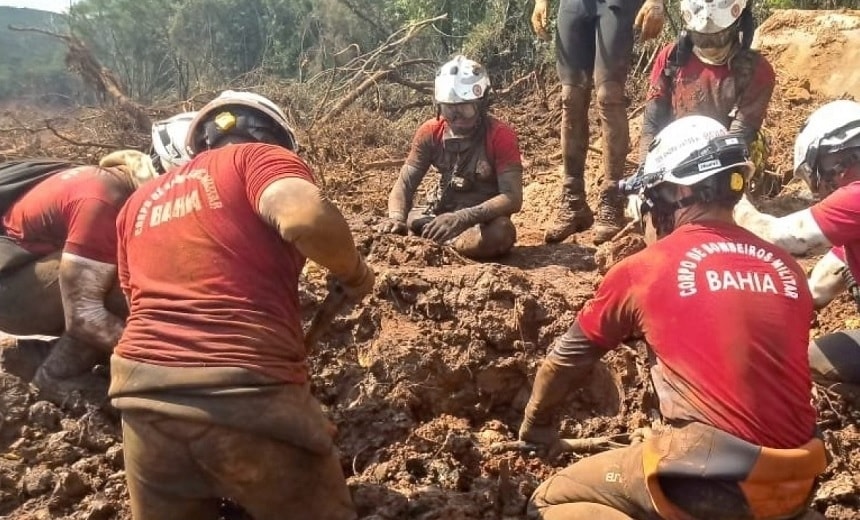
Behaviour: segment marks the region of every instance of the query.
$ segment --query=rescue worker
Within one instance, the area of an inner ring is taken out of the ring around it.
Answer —
[[[738,223],[754,232],[764,239],[798,255],[823,246],[834,246],[815,266],[808,282],[817,308],[822,308],[846,288],[852,288],[856,296],[856,280],[860,275],[860,194],[860,103],[849,100],[837,100],[824,105],[811,114],[796,140],[794,148],[794,171],[821,200],[809,208],[780,217],[760,213],[745,197],[737,207],[734,214]],[[825,380],[860,385],[860,330],[849,330],[826,335],[815,339],[809,346],[810,365],[816,377]]]
[[[334,430],[309,390],[309,368],[302,335],[298,281],[307,257],[332,272],[351,301],[359,301],[373,288],[374,274],[357,250],[343,215],[321,194],[307,165],[296,153],[296,139],[282,110],[267,98],[248,92],[225,91],[199,111],[189,128],[186,146],[192,160],[145,186],[131,197],[117,219],[119,270],[122,288],[130,302],[130,318],[112,358],[110,397],[122,414],[125,469],[134,520],[216,519],[220,497],[231,498],[257,520],[289,518],[351,519],[356,517],[332,438]]]
[[[388,204],[388,217],[378,225],[377,232],[404,234],[408,231],[443,244],[449,244],[462,255],[476,259],[488,259],[503,255],[512,248],[516,240],[516,230],[509,216],[520,211],[522,204],[522,166],[517,136],[511,127],[488,114],[490,82],[486,69],[473,60],[459,55],[441,66],[435,79],[434,96],[437,108],[437,117],[422,124],[414,136],[410,152],[389,195]],[[441,173],[436,188],[425,205],[413,206],[414,197],[419,185],[432,165]]]
[[[751,9],[746,0],[711,1],[707,0],[682,0],[680,6],[686,29],[682,31],[677,41],[664,47],[656,57],[652,71],[640,142],[640,157],[644,158],[655,135],[673,120],[688,115],[704,115],[718,120],[731,131],[743,135],[749,147],[755,167],[763,170],[766,159],[766,146],[760,132],[775,85],[775,73],[767,59],[758,52],[750,48],[754,30]]]
[[[595,0],[559,0],[557,25],[555,35],[557,73],[562,86],[561,97],[562,116],[561,125],[561,143],[563,158],[563,178],[559,206],[554,220],[545,231],[545,242],[559,242],[571,235],[591,228],[593,223],[593,241],[598,244],[607,241],[620,231],[624,218],[624,199],[618,192],[616,185],[623,176],[629,145],[629,130],[626,112],[627,102],[625,87],[634,41],[634,27],[640,29],[642,39],[651,39],[661,34],[664,18],[664,0],[599,1]],[[600,189],[596,218],[586,200],[584,175],[589,139],[589,124],[588,113],[593,88],[596,93],[598,115],[601,121],[602,165],[603,177]],[[548,16],[549,0],[536,0],[532,17],[533,29],[540,38],[549,40],[546,30]]]
[[[642,169],[622,184],[626,193],[639,193],[648,247],[611,267],[592,299],[583,307],[571,328],[557,340],[538,370],[519,435],[522,441],[551,447],[558,443],[558,426],[554,417],[572,389],[582,386],[599,357],[625,340],[643,338],[656,359],[650,371],[666,427],[640,443],[582,459],[541,484],[530,499],[530,517],[550,520],[573,518],[737,518],[787,518],[804,513],[816,477],[827,466],[823,442],[816,435],[816,413],[811,403],[811,384],[806,354],[812,303],[801,266],[786,252],[733,223],[731,210],[741,197],[750,165],[746,145],[718,122],[703,116],[687,116],[674,121],[659,133]]]
[[[29,168],[34,179],[36,170],[43,170],[42,177],[2,213],[0,288],[0,329],[7,334],[61,336],[41,363],[32,380],[46,400],[62,401],[71,392],[88,386],[77,379],[101,360],[107,360],[123,329],[127,306],[117,285],[115,220],[121,206],[136,188],[157,175],[149,157],[137,151],[119,151],[106,156],[101,162],[101,167],[74,165],[55,161],[38,159],[17,162],[8,166],[20,173]]]

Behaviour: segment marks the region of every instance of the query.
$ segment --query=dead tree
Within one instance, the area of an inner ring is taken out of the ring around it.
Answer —
[[[138,129],[146,131],[151,127],[152,122],[144,107],[128,97],[120,81],[112,70],[102,65],[83,41],[71,34],[61,34],[39,28],[27,27],[18,27],[9,25],[8,28],[13,31],[34,32],[53,37],[64,42],[68,49],[65,60],[68,68],[79,75],[86,85],[94,89],[102,97],[109,96],[125,112],[131,117]]]

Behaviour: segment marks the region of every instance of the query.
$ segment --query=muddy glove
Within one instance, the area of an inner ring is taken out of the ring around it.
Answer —
[[[546,29],[548,24],[548,0],[536,0],[531,19],[532,26],[535,33],[542,41],[550,41],[550,37]]]
[[[375,275],[372,269],[368,266],[363,257],[359,256],[359,264],[353,274],[338,280],[347,296],[349,302],[354,303],[361,301],[365,296],[371,292],[374,286],[375,279]]]
[[[647,40],[655,38],[661,33],[664,22],[664,7],[663,0],[645,0],[637,15],[633,26],[640,31],[640,39]]]
[[[473,224],[466,214],[460,211],[456,211],[437,216],[424,226],[421,236],[432,240],[438,243],[443,244],[455,238],[461,234]]]
[[[403,220],[391,218],[385,218],[376,226],[376,232],[381,233],[403,235],[407,235],[407,226],[405,221]]]
[[[519,429],[518,439],[523,442],[540,446],[550,448],[558,444],[560,438],[557,425],[553,423],[544,425],[535,424],[533,420],[526,416],[523,421]]]

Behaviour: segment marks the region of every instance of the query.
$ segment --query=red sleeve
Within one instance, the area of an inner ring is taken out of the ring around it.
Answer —
[[[129,278],[126,250],[126,238],[125,234],[126,226],[126,220],[128,213],[128,204],[122,208],[116,221],[117,251],[117,263],[119,282],[123,293],[128,297],[130,293]]]
[[[521,165],[521,156],[518,142],[518,138],[514,130],[509,126],[500,122],[496,121],[493,129],[489,137],[488,155],[493,164],[493,169],[497,174],[512,165]]]
[[[416,132],[413,138],[410,151],[405,163],[415,168],[425,171],[429,169],[432,162],[433,153],[438,135],[441,139],[441,129],[443,124],[442,120],[430,119],[422,124]]]
[[[647,100],[662,98],[666,96],[665,87],[665,77],[664,72],[666,68],[670,54],[675,46],[675,44],[669,44],[662,49],[656,57],[651,71],[649,83],[649,89],[647,95]]]
[[[68,232],[64,252],[105,263],[117,264],[116,231],[116,218],[118,214],[118,207],[102,200],[90,198],[74,200],[66,210]]]
[[[814,205],[810,209],[812,216],[829,242],[835,246],[842,246],[849,242],[860,241],[860,182],[855,182],[838,189],[821,201]]]
[[[627,263],[622,261],[611,268],[604,278],[593,298],[585,304],[577,317],[577,323],[585,335],[592,343],[608,350],[616,347],[623,341],[631,337],[637,330],[638,321],[632,294],[630,289],[633,285],[626,267]]]
[[[244,179],[247,198],[253,207],[257,209],[262,192],[273,182],[280,179],[296,177],[302,178],[315,185],[315,180],[309,166],[295,153],[279,146],[262,144],[243,147],[236,169]]]

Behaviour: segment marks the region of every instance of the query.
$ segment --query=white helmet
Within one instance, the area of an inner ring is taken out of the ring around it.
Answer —
[[[189,127],[197,112],[185,112],[157,122],[152,125],[152,142],[154,151],[160,162],[161,170],[166,171],[174,167],[183,165],[190,160],[185,145]]]
[[[727,29],[739,19],[747,4],[747,0],[681,0],[680,9],[687,29],[696,33],[713,34]]]
[[[669,183],[687,186],[697,185],[721,172],[730,171],[739,173],[740,177],[731,179],[731,190],[739,192],[743,190],[745,181],[754,170],[747,147],[741,136],[730,134],[720,122],[705,116],[693,115],[681,118],[671,123],[658,133],[646,157],[643,167],[631,177],[622,181],[619,186],[625,195],[639,194],[662,183]]]
[[[440,67],[435,80],[434,96],[437,103],[453,104],[477,101],[485,96],[490,87],[490,82],[487,72],[480,64],[461,55],[458,55]]]
[[[295,152],[298,146],[295,134],[284,113],[276,104],[267,98],[256,93],[227,90],[200,109],[189,128],[186,143],[186,150],[191,157],[209,148],[217,147],[222,137],[239,135],[251,142],[265,142],[279,145]]]
[[[794,149],[794,175],[805,180],[814,193],[817,189],[822,177],[832,177],[841,173],[845,169],[840,169],[841,164],[821,165],[828,155],[852,149],[856,149],[853,159],[860,162],[860,103],[849,100],[839,100],[825,104],[812,113],[796,138]]]

